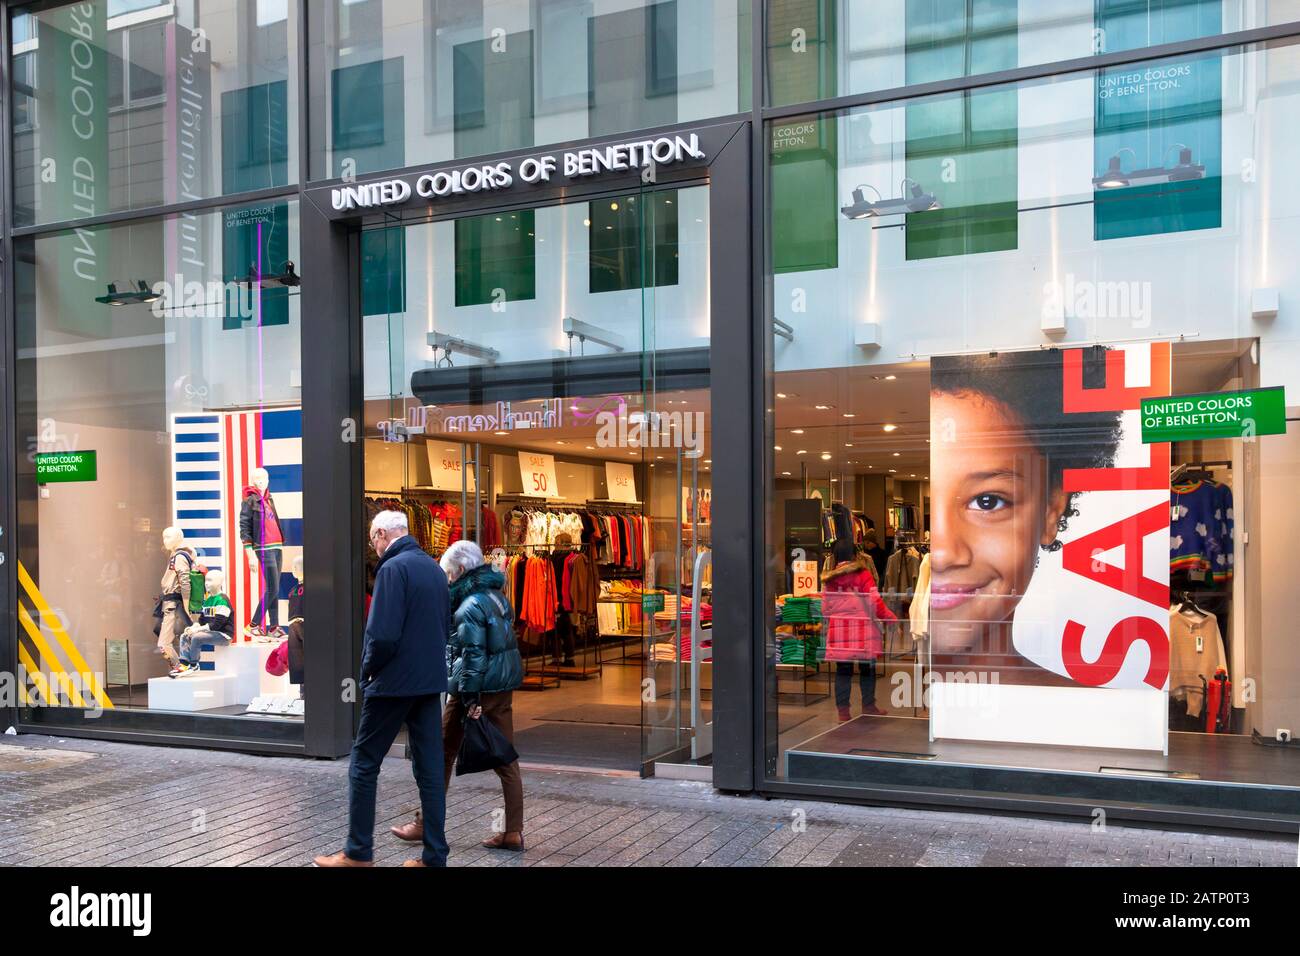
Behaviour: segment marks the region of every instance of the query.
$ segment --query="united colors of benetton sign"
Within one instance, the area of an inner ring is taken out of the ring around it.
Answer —
[[[1245,438],[1261,435],[1283,434],[1286,430],[1286,406],[1283,386],[1242,391],[1210,393],[1147,399],[1141,404],[1142,440],[1147,444],[1177,441],[1223,438]]]
[[[525,158],[520,161],[502,161],[422,174],[414,179],[397,178],[370,183],[336,187],[331,190],[332,209],[340,212],[400,205],[415,196],[428,200],[510,189],[520,182],[531,185],[550,184],[554,178],[577,180],[606,174],[645,170],[706,159],[697,134],[692,133],[574,150],[557,156],[551,154]]]

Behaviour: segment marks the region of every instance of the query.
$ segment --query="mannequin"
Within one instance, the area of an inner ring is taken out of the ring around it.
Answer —
[[[294,558],[293,573],[297,583],[289,595],[289,613],[287,651],[290,683],[300,685],[304,683],[305,658],[304,643],[304,579],[303,574],[304,560],[302,556]]]
[[[269,474],[265,468],[258,467],[251,472],[251,484],[245,487],[239,522],[241,540],[249,570],[261,570],[265,586],[260,601],[253,613],[247,633],[255,639],[277,638],[285,635],[279,626],[279,588],[284,540],[279,517],[269,487]]]
[[[184,631],[192,622],[187,608],[191,599],[190,571],[194,569],[197,563],[194,551],[186,544],[183,532],[177,527],[168,527],[162,533],[162,548],[169,558],[162,578],[160,602],[162,617],[157,645],[159,650],[174,669],[182,664],[174,646]]]
[[[180,640],[182,663],[173,668],[169,676],[176,678],[199,672],[203,644],[209,643],[228,643],[233,640],[235,631],[231,604],[223,592],[224,576],[220,570],[212,570],[205,575],[205,597],[198,621],[186,628]]]

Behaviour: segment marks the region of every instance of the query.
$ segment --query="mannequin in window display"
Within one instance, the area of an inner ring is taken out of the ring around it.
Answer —
[[[291,591],[288,599],[289,613],[287,648],[290,683],[297,685],[304,684],[305,659],[304,638],[305,634],[304,615],[304,580],[303,575],[304,559],[300,556],[294,559],[293,574],[297,582]]]
[[[190,573],[197,565],[196,553],[186,544],[183,532],[179,528],[169,527],[164,530],[162,536],[162,547],[168,558],[161,583],[161,619],[157,647],[174,670],[182,664],[176,649],[177,642],[192,622],[188,609],[191,603],[192,589]]]
[[[218,570],[211,570],[205,575],[205,596],[198,620],[185,629],[180,640],[181,663],[172,669],[169,676],[175,678],[198,673],[203,645],[211,643],[230,643],[235,637],[234,621],[231,604],[223,592],[224,574]]]
[[[273,498],[269,490],[269,474],[266,469],[258,467],[251,472],[251,484],[244,489],[239,522],[241,542],[250,571],[260,570],[265,587],[259,603],[253,613],[247,633],[255,639],[277,638],[285,635],[279,626],[279,585],[281,573],[284,540],[280,522]]]

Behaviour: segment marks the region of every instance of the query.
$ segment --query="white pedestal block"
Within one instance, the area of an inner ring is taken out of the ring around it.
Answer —
[[[247,705],[256,697],[270,694],[284,694],[289,692],[288,676],[276,677],[266,672],[266,662],[277,644],[240,643],[231,645],[217,645],[210,654],[217,674],[232,676],[235,682],[235,703]]]
[[[239,703],[235,699],[236,681],[232,675],[212,674],[178,678],[162,677],[151,678],[148,682],[148,705],[151,710],[163,710],[191,712],[229,706]]]

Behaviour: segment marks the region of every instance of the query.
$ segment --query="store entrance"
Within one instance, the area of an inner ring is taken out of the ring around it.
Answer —
[[[365,387],[365,520],[384,508],[404,511],[416,539],[435,558],[457,540],[474,541],[503,578],[525,667],[523,686],[513,695],[515,745],[525,763],[647,773],[657,760],[708,759],[711,718],[711,476],[707,186],[617,194],[595,200],[437,222],[395,223],[362,232]],[[368,550],[366,588],[370,589],[377,558]]]

